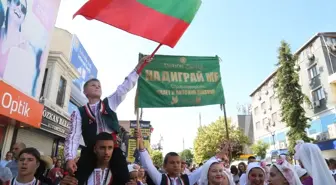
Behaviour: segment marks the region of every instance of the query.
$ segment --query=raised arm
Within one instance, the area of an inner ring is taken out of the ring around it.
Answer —
[[[162,179],[162,175],[157,169],[154,165],[147,150],[143,149],[141,150],[140,151],[140,161],[142,165],[146,170],[148,174],[153,181],[155,185],[160,185]]]
[[[77,154],[77,150],[79,146],[80,139],[82,134],[82,122],[80,114],[78,109],[77,109],[72,113],[70,123],[70,130],[65,140],[65,148],[64,153],[66,161],[73,160],[76,158]]]
[[[110,109],[114,111],[115,113],[117,108],[125,98],[128,92],[132,90],[134,87],[137,81],[142,70],[152,59],[147,56],[147,57],[142,58],[133,71],[127,76],[122,84],[118,86],[117,90],[111,95],[108,98],[107,96]]]
[[[141,131],[140,129],[137,129],[135,133],[137,138],[137,141],[139,145],[140,155],[140,160],[141,164],[146,170],[148,174],[153,181],[155,185],[160,185],[161,183],[162,178],[162,174],[160,173],[154,165],[148,152],[145,148],[142,136]]]
[[[115,113],[117,108],[125,98],[128,92],[132,90],[134,87],[139,77],[139,75],[135,72],[137,71],[133,71],[127,76],[122,84],[118,86],[117,90],[111,95],[107,97],[110,109],[114,111]]]

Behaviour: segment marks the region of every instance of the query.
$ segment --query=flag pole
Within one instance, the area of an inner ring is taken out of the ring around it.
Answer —
[[[228,142],[229,146],[229,161],[231,164],[232,157],[231,146],[229,134],[228,121],[227,122],[226,108],[225,104],[226,103],[222,104],[223,108],[224,118],[225,127],[226,131],[226,138]]]
[[[137,106],[136,110],[137,126],[137,130],[141,129],[140,128],[140,116],[139,109]],[[161,42],[152,53],[150,56],[150,58],[153,58],[156,53],[160,48],[162,46]],[[137,72],[138,72],[139,75],[141,72],[148,63],[146,60],[140,67]],[[137,143],[136,148],[139,149],[139,141],[137,138],[137,142],[135,143]]]
[[[150,56],[150,58],[153,58],[156,53],[162,45],[161,42],[152,53]],[[148,63],[148,61],[145,61],[140,67],[138,70],[138,74],[139,72],[140,74],[143,69]]]
[[[139,108],[136,108],[136,118],[137,128],[137,132],[140,128],[140,120],[139,122],[140,117]],[[139,147],[139,140],[140,139],[136,138],[137,142],[136,143],[136,148],[138,151]]]

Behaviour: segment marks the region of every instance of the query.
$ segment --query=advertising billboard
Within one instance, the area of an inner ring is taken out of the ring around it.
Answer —
[[[82,92],[84,83],[88,80],[92,78],[97,78],[97,74],[98,72],[96,67],[93,63],[90,57],[76,35],[74,35],[73,38],[72,43],[72,47],[71,62],[75,68],[76,68],[80,75],[79,79],[74,80],[73,82],[76,87]]]
[[[53,29],[55,24],[60,3],[60,0],[0,0],[0,78],[22,91],[31,96],[35,97],[39,96],[48,54],[48,49]]]

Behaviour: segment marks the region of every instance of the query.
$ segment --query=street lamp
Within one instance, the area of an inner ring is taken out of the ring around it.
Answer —
[[[274,130],[270,128],[275,126],[276,125],[271,125],[270,122],[268,122],[265,128],[272,136],[273,145],[274,149],[276,149],[275,140],[275,130],[273,131]]]
[[[274,149],[276,149],[275,144],[275,131],[272,132],[271,130],[270,132],[272,136]]]

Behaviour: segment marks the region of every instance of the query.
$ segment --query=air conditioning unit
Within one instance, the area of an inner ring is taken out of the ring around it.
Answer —
[[[316,100],[313,102],[313,106],[316,107],[320,107],[320,100]]]
[[[281,142],[280,145],[280,149],[286,149],[286,143],[285,142]]]
[[[308,59],[310,60],[314,60],[315,58],[314,54],[310,53],[308,55]]]
[[[328,140],[329,139],[329,135],[328,132],[325,132],[321,134],[322,140],[323,141]]]
[[[328,132],[325,132],[321,133],[317,135],[316,136],[316,140],[319,141],[324,141],[329,139],[329,135]]]
[[[269,126],[268,125],[264,125],[264,129],[267,130],[269,129]]]
[[[330,42],[329,47],[332,52],[336,52],[336,44],[332,43],[331,44]]]
[[[329,138],[336,138],[336,123],[329,125],[328,126],[328,130]]]

